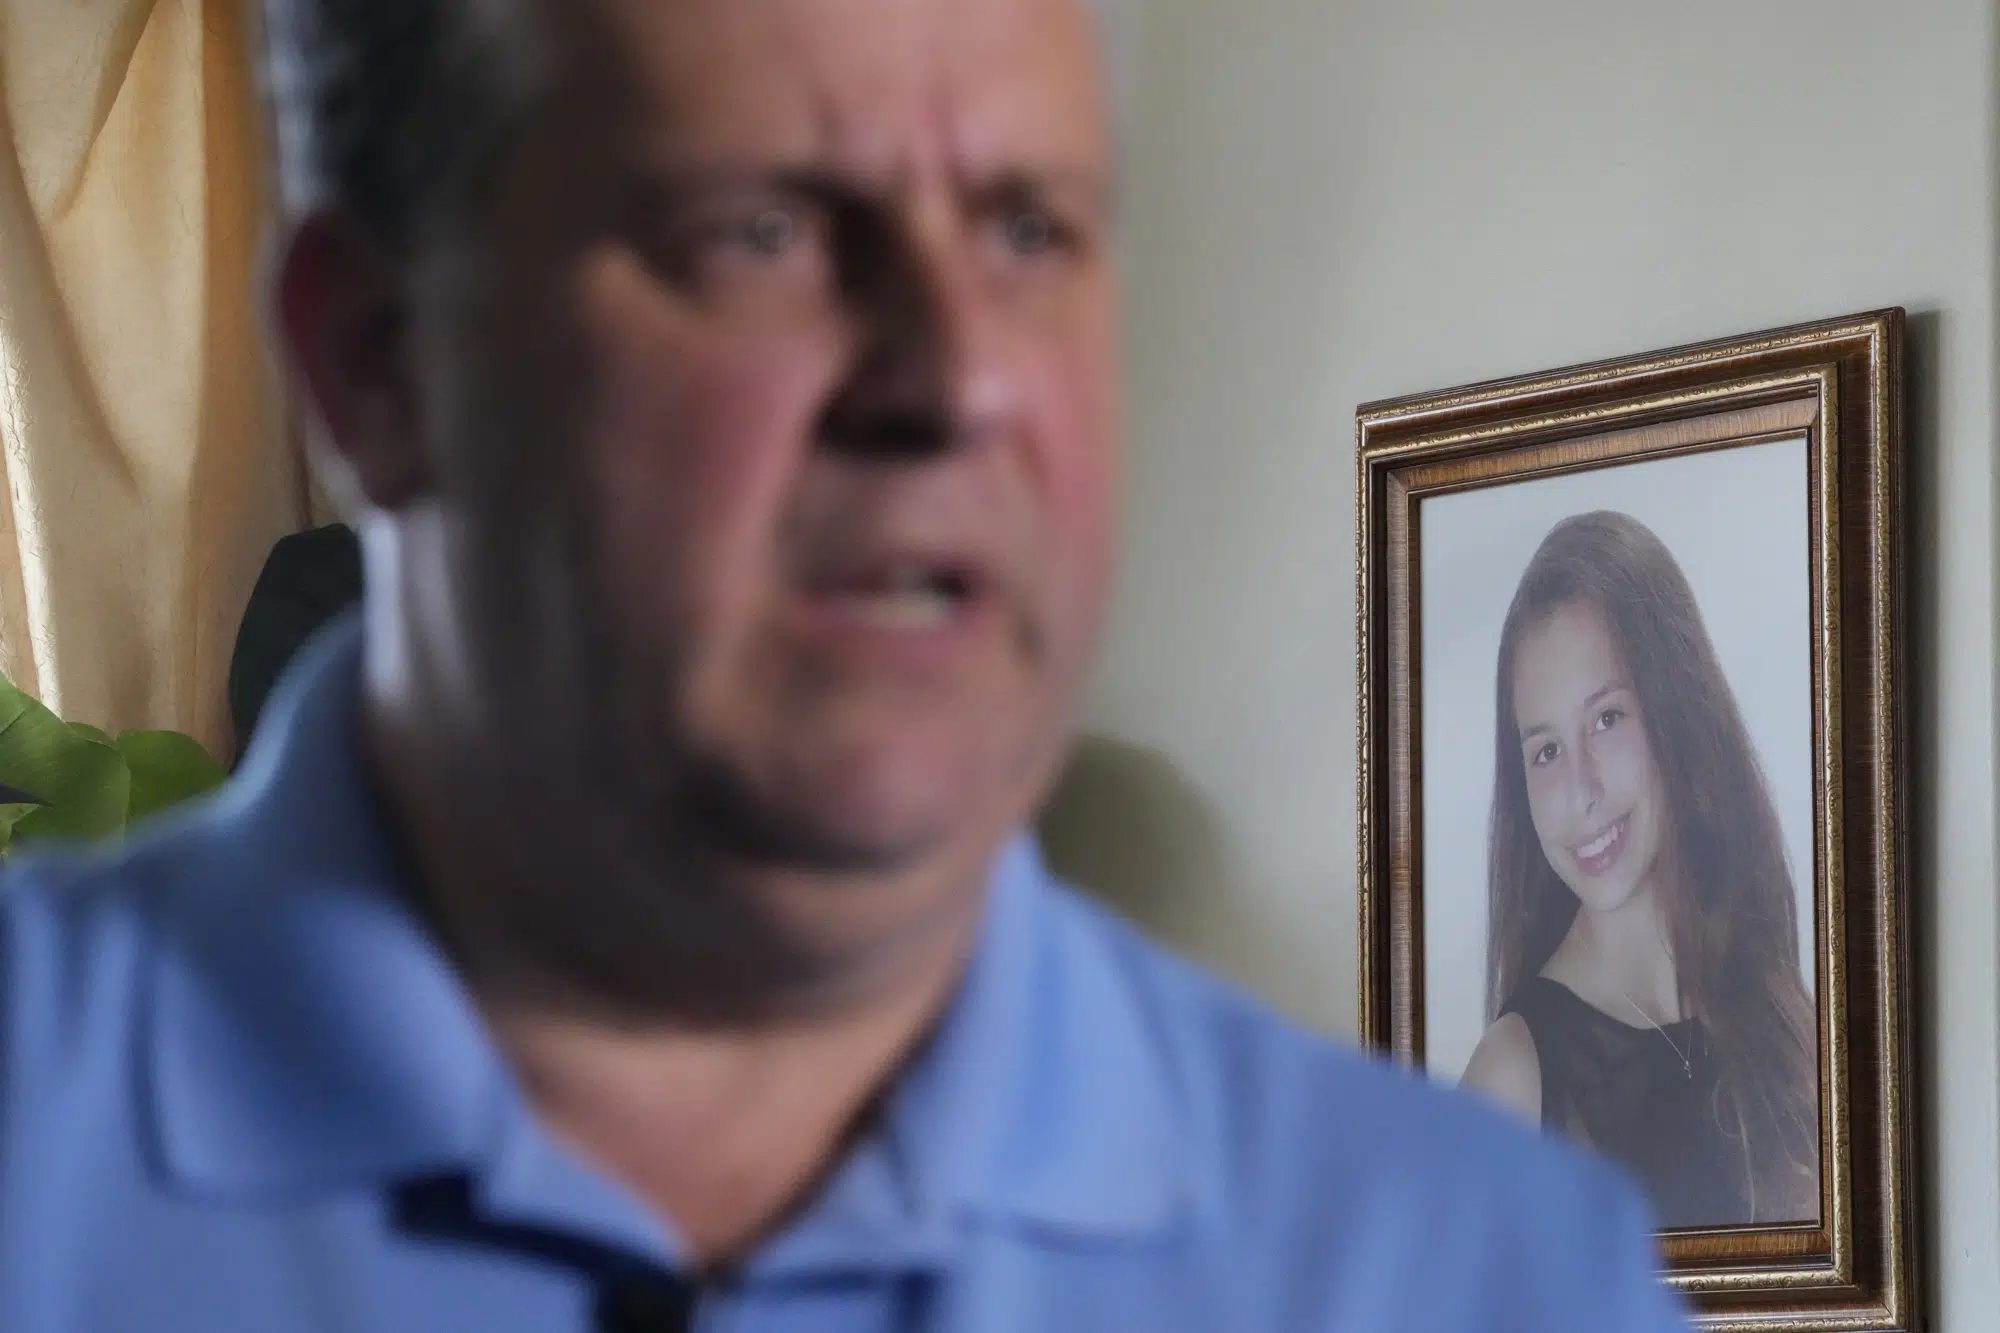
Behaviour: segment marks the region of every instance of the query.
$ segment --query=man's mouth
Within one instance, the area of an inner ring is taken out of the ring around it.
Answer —
[[[869,642],[910,647],[922,643],[942,645],[958,639],[962,630],[976,621],[991,602],[992,581],[973,560],[943,556],[901,555],[845,564],[804,581],[802,605],[810,623],[841,638],[856,637],[856,647]]]
[[[1630,819],[1628,814],[1615,821],[1582,843],[1572,845],[1570,849],[1572,856],[1586,873],[1596,874],[1608,869],[1614,864],[1622,847]]]
[[[816,590],[816,596],[830,612],[859,626],[886,631],[922,631],[946,628],[974,598],[976,582],[966,571],[917,563],[895,565]]]

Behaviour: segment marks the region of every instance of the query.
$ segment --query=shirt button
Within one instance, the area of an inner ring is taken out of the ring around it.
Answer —
[[[686,1333],[692,1326],[695,1303],[694,1290],[686,1283],[668,1275],[658,1274],[610,1279],[600,1291],[595,1320],[596,1333]]]

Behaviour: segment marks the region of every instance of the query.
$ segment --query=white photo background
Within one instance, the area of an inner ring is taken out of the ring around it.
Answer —
[[[1423,916],[1426,1064],[1433,1077],[1456,1084],[1484,1028],[1487,915],[1486,848],[1494,774],[1495,675],[1502,625],[1516,586],[1540,542],[1563,517],[1598,510],[1620,510],[1651,528],[1677,560],[1692,587],[1720,663],[1744,717],[1778,813],[1799,899],[1801,961],[1809,994],[1814,993],[1810,547],[1807,444],[1803,438],[1625,465],[1424,499],[1420,506]]]

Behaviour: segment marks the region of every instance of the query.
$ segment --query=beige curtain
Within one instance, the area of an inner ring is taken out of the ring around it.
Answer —
[[[0,671],[68,718],[108,728],[169,727],[190,732],[219,754],[231,747],[224,685],[242,605],[273,541],[305,520],[308,498],[272,384],[252,282],[267,213],[263,137],[250,66],[249,15],[241,0],[0,0],[0,468]]]

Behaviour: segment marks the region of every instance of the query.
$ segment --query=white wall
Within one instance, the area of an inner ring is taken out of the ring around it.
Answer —
[[[1990,0],[1679,0],[1228,0],[1146,0],[1130,228],[1134,426],[1126,574],[1080,756],[1046,826],[1054,859],[1167,936],[1330,1032],[1351,1034],[1355,1017],[1353,411],[1357,402],[1893,304],[1913,311],[1913,418],[1916,956],[1928,1194],[1942,1333],[2000,1328],[2000,1003],[1994,819],[1996,26]]]

